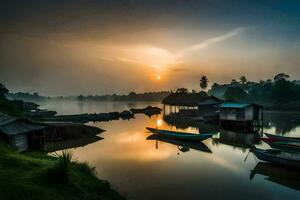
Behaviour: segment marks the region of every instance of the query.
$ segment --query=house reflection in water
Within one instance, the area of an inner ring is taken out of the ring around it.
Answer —
[[[256,174],[259,174],[267,177],[264,179],[284,186],[285,186],[292,189],[300,191],[300,172],[296,170],[288,169],[279,166],[275,166],[269,163],[261,162],[259,162],[251,172],[250,177],[250,181],[254,178]]]
[[[225,130],[220,130],[220,133],[219,138],[214,138],[213,140],[213,144],[219,145],[217,144],[220,143],[244,149],[250,148],[252,146],[259,143],[260,134],[257,132],[250,133],[238,132],[231,131]]]

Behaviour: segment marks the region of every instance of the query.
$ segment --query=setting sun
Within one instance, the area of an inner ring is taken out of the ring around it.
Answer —
[[[156,78],[158,79],[156,80],[161,80],[161,76],[158,75]]]

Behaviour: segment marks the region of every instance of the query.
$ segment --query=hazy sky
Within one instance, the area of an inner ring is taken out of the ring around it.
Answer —
[[[200,75],[207,75],[210,82],[226,82],[245,74],[251,80],[273,78],[274,74],[281,72],[289,73],[292,79],[300,79],[300,1],[295,0],[159,0],[45,0],[0,0],[0,81],[13,91],[36,91],[44,95],[100,94],[111,93],[119,93],[166,90],[182,87],[187,87],[191,89],[198,89]]]

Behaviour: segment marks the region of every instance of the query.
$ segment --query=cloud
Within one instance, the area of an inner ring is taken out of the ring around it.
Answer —
[[[170,67],[172,72],[177,73],[182,73],[188,71],[186,66],[181,66],[182,64],[180,61],[181,58],[196,51],[206,48],[217,43],[221,42],[238,35],[245,31],[246,27],[239,27],[221,35],[207,39],[199,43],[198,43],[178,49],[177,53],[172,52],[164,48],[152,45],[146,44],[135,45],[123,46],[113,46],[114,55],[119,55],[114,59],[117,61],[134,64],[134,65],[147,66],[152,67],[156,69],[165,69],[166,67]]]
[[[186,68],[182,67],[177,67],[171,70],[173,72],[183,72],[190,71]]]
[[[232,30],[222,35],[216,37],[210,38],[199,43],[184,48],[177,53],[177,57],[179,58],[184,56],[188,54],[205,48],[212,45],[226,40],[240,34],[241,33],[246,29],[245,27],[241,27]]]

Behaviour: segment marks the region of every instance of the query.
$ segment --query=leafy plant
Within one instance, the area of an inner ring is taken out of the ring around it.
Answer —
[[[53,156],[57,158],[57,162],[55,164],[49,171],[50,178],[52,178],[56,181],[64,182],[68,180],[70,168],[73,163],[77,163],[77,162],[72,160],[73,158],[71,151],[65,150],[64,150],[60,153],[55,152]]]

